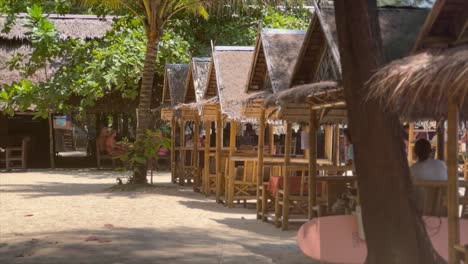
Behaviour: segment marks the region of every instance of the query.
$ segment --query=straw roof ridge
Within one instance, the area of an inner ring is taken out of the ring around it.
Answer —
[[[307,84],[296,86],[292,88],[273,94],[265,99],[264,106],[274,106],[288,104],[301,104],[307,102],[307,98],[315,94],[320,93],[339,88],[338,84],[333,81],[324,81],[320,82]]]
[[[243,119],[242,106],[243,102],[247,99],[249,95],[245,89],[248,84],[250,67],[253,59],[254,47],[236,46],[230,47],[215,47],[213,54],[213,61],[215,69],[218,94],[222,113],[227,115],[229,119],[238,120]]]
[[[61,16],[52,14],[48,17],[58,30],[60,39],[65,39],[71,37],[73,38],[86,39],[102,38],[109,29],[110,31],[113,21],[111,20],[102,20],[96,16],[86,15],[69,15]],[[0,38],[8,40],[29,40],[28,32],[28,28],[25,27],[26,21],[26,14],[20,14],[17,18],[16,22],[8,33],[0,33]],[[3,28],[6,21],[6,16],[0,16],[0,28]]]
[[[403,57],[411,50],[416,38],[426,19],[429,13],[429,9],[425,8],[386,7],[378,7],[379,17],[379,21],[383,45],[384,59],[387,62]],[[316,7],[316,14],[321,24],[333,56],[339,67],[341,68],[340,57],[338,47],[338,42],[334,9],[333,7],[328,7],[318,8],[317,3],[313,0]]]
[[[170,95],[171,105],[175,106],[180,103],[184,103],[185,89],[185,83],[188,72],[189,64],[166,64],[166,73],[167,83]]]
[[[210,57],[196,57],[192,58],[192,64],[191,73],[188,73],[192,75],[193,83],[195,89],[196,101],[200,101],[204,99],[204,95],[206,91],[209,73],[209,66],[211,59]]]
[[[293,30],[271,29],[263,29],[260,35],[263,47],[267,69],[267,73],[270,81],[272,92],[279,92],[283,90],[288,89],[293,75],[294,65],[296,64],[306,31],[302,30]]]
[[[468,92],[468,45],[464,45],[445,50],[433,50],[424,52],[395,61],[380,69],[368,82],[369,92],[366,100],[375,99],[380,100],[387,108],[389,111],[398,112],[409,118],[439,118],[446,115],[448,99],[452,99],[461,108],[461,112],[466,114],[468,109],[466,99]]]

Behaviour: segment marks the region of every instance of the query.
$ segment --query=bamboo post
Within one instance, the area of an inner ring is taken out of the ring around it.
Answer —
[[[185,183],[185,146],[186,148],[185,139],[185,128],[186,122],[182,118],[181,122],[180,135],[180,151],[179,149],[180,160],[181,166],[180,166],[182,170],[179,175],[179,185],[184,185]]]
[[[200,179],[199,158],[198,148],[199,140],[199,120],[198,115],[195,116],[194,125],[194,131],[192,139],[193,144],[193,148],[192,159],[194,164],[190,164],[194,167],[193,172],[193,187],[194,191],[200,191],[201,184],[200,183]]]
[[[174,115],[171,119],[171,154],[170,158],[171,170],[171,180],[174,184],[176,181],[176,163],[175,154],[176,154],[175,150],[176,132],[176,121]]]
[[[309,154],[309,173],[308,177],[309,185],[308,200],[309,198],[308,205],[308,218],[312,219],[314,215],[313,211],[315,206],[317,205],[316,195],[317,185],[316,177],[317,169],[317,127],[316,111],[311,109],[310,113],[309,134],[309,144],[308,148]]]
[[[231,160],[230,159],[234,154],[235,153],[236,141],[237,122],[235,121],[231,121],[230,124],[230,135],[229,156],[229,166],[228,170],[229,172],[226,188],[225,193],[226,198],[226,202],[229,208],[233,208],[234,206],[234,202],[233,198],[234,194],[234,183],[236,174],[235,171],[235,162]]]
[[[210,188],[210,145],[211,129],[211,122],[207,121],[205,121],[204,125],[205,129],[204,156],[204,191],[205,195],[209,195],[211,191]]]
[[[288,230],[289,212],[289,186],[288,167],[290,163],[290,158],[291,152],[290,150],[292,138],[292,126],[290,122],[287,122],[286,127],[285,150],[284,157],[283,180],[283,196],[282,219],[282,230]]]
[[[325,128],[325,155],[327,160],[332,161],[333,161],[332,152],[332,146],[333,142],[332,131],[333,131],[331,126],[330,125],[326,125]]]
[[[441,160],[445,160],[445,131],[444,120],[437,122],[437,159]]]
[[[458,141],[458,123],[459,119],[458,106],[450,100],[448,103],[448,127],[447,156],[448,189],[447,199],[448,209],[448,249],[449,253],[448,260],[448,264],[453,264],[457,263],[456,252],[454,246],[459,243],[459,230],[458,207],[459,203],[458,190],[458,167],[457,161],[458,153],[457,149]]]
[[[336,167],[337,166],[339,165],[340,155],[339,147],[340,135],[340,128],[338,124],[337,123],[334,127],[333,138],[333,163]]]
[[[260,199],[261,195],[261,190],[260,189],[263,184],[263,162],[264,154],[265,132],[265,111],[263,107],[261,109],[260,116],[259,125],[258,148],[258,161],[257,170],[257,202],[256,206],[257,212],[257,219],[261,219],[262,218],[261,214],[262,210],[262,203]]]
[[[275,147],[274,142],[274,126],[273,124],[269,124],[269,144],[270,154],[273,155],[275,154],[274,147]]]
[[[222,174],[221,170],[222,154],[222,132],[223,128],[221,115],[220,110],[217,111],[216,120],[216,158],[215,156],[216,162],[216,200],[217,202],[221,202],[221,196],[223,183],[222,182]]]
[[[408,156],[408,160],[410,165],[414,163],[413,151],[414,139],[414,123],[409,123],[408,141],[408,145],[407,148],[408,148],[407,152]]]

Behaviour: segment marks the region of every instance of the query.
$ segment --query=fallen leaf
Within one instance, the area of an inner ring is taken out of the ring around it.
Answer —
[[[34,215],[32,214],[28,214],[24,215],[24,217],[30,217]]]
[[[86,238],[85,241],[97,241],[100,239],[98,237],[94,236],[90,236]]]

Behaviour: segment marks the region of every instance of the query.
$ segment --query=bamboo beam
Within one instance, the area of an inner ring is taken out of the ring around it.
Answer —
[[[201,186],[200,179],[199,158],[198,148],[199,138],[199,120],[198,115],[195,116],[194,125],[194,131],[192,139],[193,144],[192,157],[194,164],[190,164],[195,167],[194,168],[193,175],[193,187],[194,191],[200,191]]]
[[[317,167],[317,128],[318,128],[316,116],[316,111],[311,109],[310,112],[311,112],[309,124],[309,143],[308,147],[309,157],[309,172],[308,179],[309,185],[308,200],[309,198],[308,205],[308,218],[312,219],[314,215],[313,212],[314,207],[317,205],[316,195],[317,185],[316,177]]]
[[[171,158],[170,162],[171,166],[171,180],[174,184],[176,181],[176,177],[177,179],[176,172],[176,155],[175,151],[176,131],[176,122],[175,117],[172,117],[171,122]]]
[[[458,132],[459,110],[457,105],[450,100],[448,103],[448,127],[447,156],[448,189],[447,201],[448,205],[448,249],[449,253],[448,260],[448,264],[453,264],[457,263],[456,251],[453,247],[459,243],[459,230],[458,207],[459,203],[458,186],[458,174],[457,161],[458,153],[457,149],[458,137]]]
[[[282,219],[282,223],[281,227],[283,231],[288,229],[289,215],[289,186],[288,167],[290,163],[290,158],[291,150],[290,152],[292,137],[292,127],[291,123],[287,122],[286,127],[285,150],[284,158],[283,177],[283,196]]]
[[[179,185],[184,185],[185,183],[185,173],[184,169],[185,165],[185,144],[185,128],[186,122],[182,118],[181,122],[180,135],[180,148],[179,152],[181,165],[182,171],[179,175]]]
[[[257,189],[256,187],[257,192],[256,194],[257,202],[256,206],[257,212],[257,219],[261,219],[262,206],[260,198],[261,194],[260,191],[261,193],[260,187],[262,186],[263,182],[263,162],[264,154],[265,132],[265,110],[262,106],[260,114],[259,126],[258,147],[258,152],[257,157],[258,155],[257,174]]]
[[[221,150],[222,152],[222,132],[223,128],[221,114],[220,110],[218,110],[216,114],[216,158],[215,156],[216,162],[216,200],[217,202],[221,202],[221,196],[223,184],[222,181],[222,176],[221,167],[222,155]]]
[[[414,137],[414,123],[409,123],[408,141],[407,152],[408,156],[408,160],[410,165],[414,163],[413,151]]]
[[[229,160],[229,166],[228,170],[229,172],[227,183],[227,187],[225,193],[228,208],[233,208],[234,206],[234,202],[233,200],[234,192],[235,170],[235,161],[231,160]],[[236,147],[236,140],[237,122],[235,121],[231,121],[230,124],[230,138],[229,153],[229,157],[230,157],[234,156]]]
[[[203,180],[204,186],[204,192],[206,196],[210,195],[211,190],[210,189],[210,154],[209,156],[210,148],[211,126],[211,122],[205,120],[204,125],[205,129],[204,154],[204,182]]]

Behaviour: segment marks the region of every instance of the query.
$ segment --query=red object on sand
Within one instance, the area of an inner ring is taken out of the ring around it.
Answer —
[[[104,227],[109,228],[113,228],[115,227],[111,224],[105,224]]]
[[[364,263],[367,253],[366,243],[359,238],[357,217],[349,215],[342,215],[338,216],[318,217],[304,224],[297,233],[297,242],[303,253],[313,259],[327,263]],[[447,217],[423,217],[427,231],[435,250],[446,260],[448,259],[448,240]],[[460,219],[460,239],[462,244],[468,244],[468,219]]]
[[[99,238],[95,236],[90,236],[86,238],[85,241],[99,241]]]

